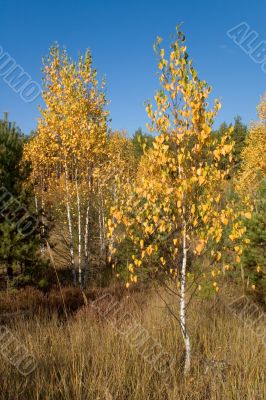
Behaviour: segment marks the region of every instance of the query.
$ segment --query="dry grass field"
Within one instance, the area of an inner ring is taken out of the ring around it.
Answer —
[[[160,298],[153,291],[139,291],[121,295],[118,301],[119,312],[111,311],[108,318],[98,310],[88,304],[69,314],[67,319],[55,312],[46,313],[40,308],[30,315],[18,314],[13,318],[6,318],[2,323],[26,348],[36,361],[36,368],[31,374],[24,376],[2,356],[0,366],[0,400],[112,400],[169,400],[262,400],[266,399],[265,347],[252,330],[231,312],[225,305],[221,297],[211,300],[196,300],[190,311],[189,324],[193,346],[193,362],[191,374],[184,379],[182,372],[183,356],[183,344],[176,321]],[[143,353],[139,351],[136,337],[119,333],[119,315],[123,311],[139,324],[170,355],[171,361],[169,367],[160,372],[152,363],[144,361]],[[1,294],[1,303],[13,300],[13,311],[15,312],[15,297]],[[0,336],[0,345],[3,346],[3,341]]]

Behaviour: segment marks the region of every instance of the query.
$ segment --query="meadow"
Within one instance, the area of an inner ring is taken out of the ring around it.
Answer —
[[[156,370],[151,363],[145,361],[143,353],[138,351],[138,343],[142,338],[132,338],[129,334],[127,339],[119,333],[119,313],[113,316],[111,321],[96,312],[90,304],[82,306],[82,297],[72,289],[63,290],[67,314],[67,318],[62,305],[59,313],[60,298],[52,296],[44,305],[44,300],[35,301],[37,296],[35,292],[29,291],[16,300],[14,294],[1,294],[1,305],[12,302],[14,315],[20,308],[21,315],[7,316],[3,322],[26,347],[36,360],[36,369],[26,377],[22,375],[7,361],[2,361],[0,367],[1,400],[46,399],[61,400],[100,400],[123,399],[141,400],[145,399],[164,400],[168,399],[207,400],[264,400],[266,395],[265,366],[265,343],[259,340],[252,329],[226,306],[228,292],[211,299],[197,299],[189,315],[189,329],[194,332],[192,344],[193,352],[191,373],[187,378],[183,377],[184,350],[183,341],[175,319],[157,293],[150,289],[130,292],[117,288],[87,293],[87,299],[96,299],[109,294],[117,299],[120,309],[127,312],[158,341],[173,360],[170,366],[161,372]],[[76,302],[75,310],[71,309]],[[234,292],[234,296],[241,294]]]

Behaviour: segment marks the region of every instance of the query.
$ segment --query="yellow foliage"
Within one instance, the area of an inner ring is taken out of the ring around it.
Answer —
[[[265,116],[266,112],[266,92],[259,106],[258,107],[258,111],[260,119],[259,123],[252,123],[249,134],[247,138],[247,142],[242,154],[243,162],[242,170],[241,170],[239,178],[239,186],[242,193],[250,192],[252,194],[257,188],[261,177],[266,176],[266,120]]]
[[[205,246],[205,241],[203,240],[199,240],[195,248],[195,250],[198,255],[201,254]]]
[[[171,52],[170,60],[165,60],[165,52],[158,48],[161,89],[155,94],[155,107],[148,103],[147,112],[150,119],[149,129],[157,134],[152,148],[146,150],[139,164],[136,181],[126,186],[128,202],[120,201],[123,212],[127,217],[124,227],[127,235],[137,248],[135,252],[145,259],[145,266],[149,265],[148,260],[156,250],[160,264],[166,265],[165,251],[169,250],[171,257],[176,264],[176,268],[164,268],[179,279],[182,272],[182,263],[178,264],[183,255],[192,251],[200,257],[211,242],[217,262],[223,258],[218,244],[227,233],[228,225],[233,227],[230,233],[231,240],[237,240],[245,233],[239,220],[239,213],[234,211],[234,204],[224,204],[221,191],[227,184],[227,172],[218,161],[222,158],[230,166],[233,148],[230,128],[221,139],[212,134],[212,125],[221,104],[217,101],[211,109],[207,100],[211,90],[205,81],[200,81],[187,54],[183,53],[184,44],[180,38],[172,45],[172,49],[179,49]],[[152,243],[143,251],[144,242]],[[219,290],[217,283],[214,290]],[[151,264],[156,263],[153,258]],[[148,266],[155,269],[155,265]],[[155,242],[158,246],[155,251]],[[211,275],[216,275],[214,270]]]

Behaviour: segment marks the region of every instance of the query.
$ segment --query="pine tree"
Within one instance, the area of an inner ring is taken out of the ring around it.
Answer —
[[[0,160],[0,264],[6,266],[10,273],[15,265],[19,266],[25,277],[25,273],[31,280],[33,276],[40,275],[40,270],[42,262],[39,261],[38,252],[40,238],[38,217],[34,213],[32,209],[32,193],[24,188],[24,182],[29,172],[29,166],[26,164],[22,164],[23,148],[26,138],[17,131],[15,127],[10,126],[6,121],[0,123],[0,151],[1,155]]]
[[[11,191],[14,196],[20,194],[23,180],[25,178],[27,171],[21,169],[20,163],[22,158],[23,150],[23,143],[25,142],[25,138],[20,134],[14,126],[10,126],[7,121],[0,121],[0,185]]]
[[[229,125],[224,122],[222,123],[217,131],[214,131],[214,134],[221,138],[231,127],[232,131],[231,138],[234,144],[232,155],[232,161],[229,173],[229,177],[233,177],[239,170],[241,166],[242,158],[242,152],[245,146],[248,133],[248,130],[246,125],[242,123],[242,120],[240,116],[236,116],[234,120],[234,124]],[[222,166],[226,169],[226,160],[222,157],[220,162]]]
[[[249,283],[249,287],[254,288],[257,299],[266,303],[266,260],[265,256],[266,252],[266,201],[265,203],[266,195],[266,179],[263,179],[260,184],[259,188],[253,200],[254,202],[254,210],[251,219],[246,221],[246,245],[243,254],[242,260],[246,277]]]
[[[244,269],[249,286],[253,288],[254,292],[258,299],[265,302],[265,296],[266,280],[265,282],[266,268],[265,256],[266,248],[266,227],[265,223],[266,219],[266,206],[265,202],[266,190],[266,155],[265,151],[266,145],[266,93],[258,107],[259,121],[252,124],[246,142],[246,146],[243,150],[241,156],[243,160],[240,172],[237,178],[240,194],[244,195],[248,192],[253,203],[253,212],[251,218],[246,221],[246,246],[243,253],[243,263]]]
[[[148,149],[152,147],[152,144],[154,140],[154,138],[152,135],[143,133],[141,128],[139,128],[135,133],[133,136],[132,141],[134,148],[134,149],[136,156],[140,159],[141,157],[144,153],[143,149],[143,145],[145,145],[145,148]]]

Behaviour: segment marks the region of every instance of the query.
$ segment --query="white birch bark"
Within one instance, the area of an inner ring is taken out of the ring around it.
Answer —
[[[182,204],[183,202],[182,211],[183,216],[182,249],[182,261],[180,281],[180,325],[181,331],[185,346],[185,354],[184,375],[187,375],[189,373],[191,364],[191,348],[190,337],[188,333],[187,325],[186,312],[186,288],[187,266],[187,251],[188,253],[187,244],[187,232],[186,213],[186,209],[185,202],[184,193],[182,193]],[[179,178],[181,182],[182,179],[182,169],[180,164],[178,168],[179,174]]]
[[[191,347],[190,338],[188,333],[186,317],[186,283],[187,255],[187,251],[186,234],[187,236],[186,227],[186,221],[184,221],[183,228],[183,242],[182,249],[183,253],[181,273],[180,292],[180,322],[182,334],[185,346],[185,356],[184,375],[187,375],[189,373],[191,364]]]
[[[105,228],[104,223],[104,219],[103,202],[101,189],[99,189],[99,209],[98,213],[99,221],[100,242],[100,255],[103,256],[105,248],[105,234],[104,230]]]
[[[88,183],[89,191],[86,212],[85,222],[84,241],[84,254],[85,258],[84,275],[84,285],[86,285],[87,284],[90,272],[89,267],[89,242],[88,244],[89,238],[89,223],[90,203],[90,197],[92,186],[92,181],[90,173],[89,176]]]
[[[80,196],[78,184],[77,168],[76,170],[75,178],[76,188],[77,204],[78,224],[78,277],[79,285],[82,289],[82,276],[81,257],[82,247],[81,228],[81,213],[80,200]]]
[[[106,229],[105,220],[104,205],[103,196],[101,191],[101,219],[102,227],[103,245],[103,251],[105,254],[105,258],[106,256],[106,245],[107,247],[106,240]]]
[[[67,165],[65,163],[65,179],[66,199],[66,206],[67,216],[69,235],[69,249],[71,261],[71,267],[73,278],[73,282],[76,287],[76,272],[75,267],[74,252],[73,235],[73,231],[71,213],[70,207],[69,192],[69,188],[68,184],[69,180],[68,171]]]
[[[38,201],[36,193],[34,197],[35,199],[35,211],[38,216]]]
[[[41,201],[41,225],[42,223],[41,228],[41,233],[44,241],[45,232],[44,221],[44,201],[42,196]],[[41,243],[41,253],[44,253],[45,249],[45,244],[43,243],[45,242]]]
[[[89,201],[88,199],[88,204],[86,210],[85,226],[84,239],[84,253],[85,257],[84,276],[84,285],[86,285],[88,280],[89,272],[89,251],[88,247],[89,231],[89,216],[90,206]]]

